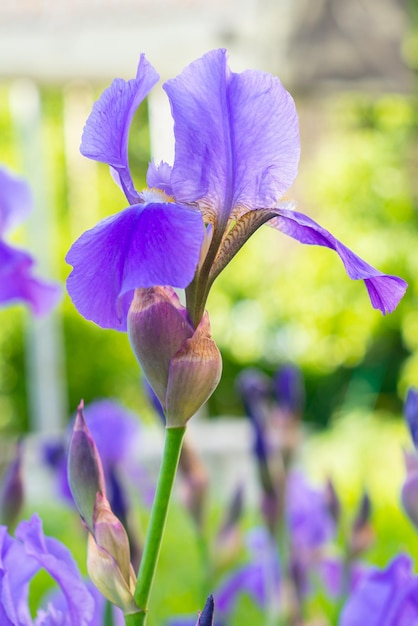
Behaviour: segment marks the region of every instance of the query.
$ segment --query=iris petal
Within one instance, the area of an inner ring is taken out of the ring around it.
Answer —
[[[179,76],[165,83],[164,87],[171,102],[176,142],[175,161],[171,180],[177,201],[193,202],[199,200],[212,206],[215,212],[223,214],[226,219],[234,207],[240,205],[250,208],[273,206],[288,188],[296,176],[299,157],[299,140],[297,116],[293,100],[277,78],[259,71],[247,71],[240,74],[231,73],[227,65],[226,50],[217,50],[207,54],[187,67]]]
[[[343,263],[348,276],[352,279],[356,280],[360,279],[364,281],[373,307],[380,310],[384,314],[392,312],[396,307],[406,291],[407,283],[402,279],[395,276],[384,274],[363,260],[313,220],[299,212],[295,212],[285,209],[277,209],[277,217],[272,219],[269,224],[286,234],[304,244],[324,246],[336,251]]]
[[[137,196],[129,170],[128,155],[128,137],[130,125],[135,112],[139,105],[154,85],[158,82],[159,76],[143,55],[141,55],[136,78],[128,81],[121,79],[115,79],[112,83],[101,95],[99,99],[95,104],[84,128],[80,150],[83,155],[92,159],[109,164],[119,173],[122,185],[129,200]]]
[[[0,236],[4,236],[4,234],[26,218],[32,208],[32,195],[28,184],[22,179],[14,175],[5,168],[0,166]]]
[[[126,317],[135,288],[162,285],[184,288],[191,282],[198,262],[203,235],[203,223],[199,212],[173,203],[153,203],[141,205],[135,205],[102,221],[92,229],[84,233],[73,245],[65,259],[74,268],[67,280],[67,289],[76,307],[83,316],[103,327],[126,331]]]
[[[34,262],[33,258],[27,253],[7,245],[0,241],[0,305],[16,302],[23,301],[29,304],[35,316],[40,316],[46,314],[54,308],[60,299],[62,294],[61,289],[56,285],[39,279],[33,276],[32,273]]]

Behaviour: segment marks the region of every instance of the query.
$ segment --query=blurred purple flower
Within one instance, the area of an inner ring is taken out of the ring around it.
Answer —
[[[247,368],[241,372],[237,378],[236,383],[237,390],[241,397],[246,415],[249,417],[253,428],[253,450],[258,462],[267,467],[270,450],[268,445],[267,424],[271,409],[270,403],[271,387],[271,381],[264,373],[254,368]]]
[[[105,399],[93,402],[85,407],[84,414],[87,425],[98,449],[103,466],[105,477],[107,494],[113,510],[117,516],[123,519],[126,517],[127,499],[126,490],[124,486],[126,481],[135,486],[141,494],[145,504],[150,505],[154,495],[154,487],[146,471],[138,461],[138,449],[140,445],[141,429],[139,418],[115,401]],[[66,453],[67,443],[52,442],[44,445],[43,450],[43,458],[45,463],[55,470],[57,481],[58,491],[63,498],[72,504],[73,502],[67,479],[67,458]],[[72,431],[72,424],[68,430],[68,440]]]
[[[340,626],[400,626],[411,626],[418,623],[418,577],[413,575],[411,559],[405,555],[399,555],[382,571],[373,571],[362,579],[345,605],[341,615]]]
[[[136,77],[128,82],[117,78],[95,104],[84,130],[80,151],[87,157],[109,164],[130,205],[123,211],[105,219],[78,239],[67,254],[67,261],[74,267],[66,283],[69,293],[80,314],[103,327],[126,331],[126,316],[136,288],[166,285],[188,289],[188,307],[195,326],[201,320],[211,284],[252,234],[266,222],[302,243],[324,246],[337,251],[350,278],[364,280],[373,306],[386,313],[394,309],[405,292],[406,283],[399,278],[383,274],[361,259],[310,218],[291,210],[288,203],[277,204],[296,178],[300,151],[297,113],[293,100],[277,78],[261,71],[249,70],[237,75],[228,68],[226,50],[219,49],[208,53],[188,66],[180,75],[164,84],[171,106],[176,144],[174,166],[150,164],[147,177],[149,188],[139,193],[135,188],[128,161],[128,140],[130,125],[136,109],[159,79],[156,72],[141,54]]]
[[[300,417],[303,409],[305,392],[304,387],[304,381],[300,369],[291,364],[287,364],[277,370],[273,378],[273,387],[277,403],[281,409],[290,415]]]
[[[24,180],[15,176],[3,167],[0,166],[0,306],[22,301],[29,305],[35,315],[42,315],[48,313],[58,302],[61,296],[61,290],[58,286],[39,279],[33,276],[34,259],[27,253],[5,243],[4,238],[14,227],[24,220],[32,209],[32,196],[28,185]]]
[[[30,520],[21,522],[16,529],[15,538],[8,535],[6,527],[0,526],[0,625],[5,626],[39,626],[43,624],[50,626],[97,626],[92,622],[94,611],[94,600],[83,581],[76,565],[68,549],[55,539],[44,536],[41,521],[36,514]],[[32,578],[41,569],[46,570],[59,586],[64,602],[56,605],[51,601],[45,608],[39,608],[34,621],[31,616],[28,603],[29,585]]]
[[[408,390],[404,405],[404,414],[407,424],[409,428],[412,440],[415,448],[418,448],[418,390],[412,387],[408,389]]]
[[[410,388],[407,393],[406,399],[404,405],[404,415],[409,428],[414,447],[414,451],[404,450],[404,456],[405,466],[407,475],[401,490],[401,501],[404,509],[413,524],[418,528],[418,390],[414,388]]]
[[[317,565],[317,572],[323,584],[328,596],[335,599],[343,597],[348,593],[352,593],[360,583],[362,579],[376,569],[358,561],[351,562],[350,564],[345,564],[341,558],[326,556],[322,556]]]
[[[110,610],[112,618],[112,626],[125,626],[125,619],[122,610],[118,607],[114,605],[108,608],[106,599],[103,595],[89,579],[85,583],[87,589],[94,601],[94,610],[91,621],[88,622],[88,626],[105,626],[106,622],[105,619],[106,611]],[[66,610],[66,601],[61,589],[57,589],[50,592],[47,596],[48,603],[53,605],[55,609],[64,614]],[[50,626],[61,626],[61,623],[55,625],[54,621]]]
[[[251,530],[247,536],[247,547],[249,554],[248,562],[231,573],[225,576],[213,593],[215,608],[215,626],[223,626],[228,623],[228,619],[242,594],[248,595],[262,608],[267,607],[272,599],[271,594],[276,599],[280,582],[280,570],[276,547],[272,538],[266,529],[259,527]],[[192,615],[169,619],[165,626],[194,626],[194,621]]]
[[[286,507],[286,515],[292,543],[299,553],[313,551],[322,546],[334,538],[336,529],[335,522],[328,507],[326,490],[321,491],[312,487],[301,472],[292,472],[289,476],[288,481]]]
[[[16,525],[24,500],[24,486],[22,476],[22,442],[18,441],[16,447],[14,456],[5,471],[0,484],[0,524],[4,525],[10,528]]]

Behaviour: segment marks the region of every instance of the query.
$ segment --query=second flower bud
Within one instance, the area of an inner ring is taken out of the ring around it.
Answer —
[[[210,324],[207,312],[195,330],[186,311],[172,287],[155,287],[137,289],[128,314],[128,334],[132,348],[145,375],[159,399],[165,411],[167,427],[183,427],[186,423],[209,398],[219,383],[222,369],[222,359],[216,344],[210,335]]]

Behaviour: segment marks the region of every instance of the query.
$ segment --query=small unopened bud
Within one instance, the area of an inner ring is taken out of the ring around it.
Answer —
[[[249,368],[242,371],[238,377],[236,382],[237,390],[241,397],[245,411],[251,422],[253,428],[254,438],[253,448],[257,461],[267,468],[269,452],[266,429],[266,426],[270,412],[270,379],[262,372],[254,368]]]
[[[102,465],[95,442],[91,436],[85,421],[83,413],[83,403],[81,402],[78,409],[68,453],[68,464],[67,469],[69,486],[77,508],[83,520],[93,534],[93,521],[96,498],[97,493],[105,496],[105,485]]]
[[[374,540],[374,533],[370,522],[371,514],[371,501],[367,492],[364,492],[359,505],[358,510],[353,523],[350,542],[350,557],[353,558],[358,556],[366,551],[370,547]]]
[[[23,504],[24,494],[22,475],[22,445],[20,441],[16,447],[15,457],[10,463],[5,471],[0,488],[0,523],[12,528],[16,523]]]
[[[240,483],[236,488],[230,501],[227,507],[226,515],[220,527],[215,539],[214,550],[214,557],[218,569],[229,568],[236,559],[242,550],[242,535],[239,523],[242,516],[244,500],[244,492],[243,487]]]
[[[289,364],[284,366],[276,372],[273,381],[273,387],[277,402],[280,408],[289,415],[299,417],[303,409],[305,394],[303,378],[299,369],[293,365]]]
[[[418,528],[418,472],[408,476],[402,488],[401,493],[401,501],[404,509],[409,518],[416,528]]]
[[[130,560],[129,540],[123,525],[113,513],[108,502],[104,496],[98,493],[96,499],[96,504],[94,512],[94,535],[89,534],[87,566],[90,578],[95,585],[103,594],[109,600],[123,610],[125,614],[140,612],[133,595],[135,590],[136,578]]]
[[[341,513],[341,506],[339,498],[333,482],[330,477],[326,482],[325,489],[325,500],[327,508],[332,518],[336,525],[338,525],[340,519]]]
[[[407,476],[401,491],[401,501],[404,509],[409,518],[416,528],[418,528],[418,456],[415,450],[412,452],[404,451],[404,459]]]
[[[210,595],[207,599],[203,610],[200,614],[196,626],[214,626],[214,602],[213,595]]]
[[[418,390],[414,388],[410,388],[407,393],[404,405],[404,415],[409,428],[412,440],[414,444],[415,448],[418,448]]]
[[[128,314],[128,332],[132,348],[145,374],[161,403],[165,413],[167,427],[183,427],[188,420],[209,398],[219,383],[222,367],[221,356],[217,347],[210,335],[210,325],[208,315],[204,315],[198,327],[194,329],[186,310],[181,304],[173,289],[166,287],[154,287],[145,289],[137,289]]]

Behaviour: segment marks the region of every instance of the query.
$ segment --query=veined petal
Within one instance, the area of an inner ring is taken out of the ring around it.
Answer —
[[[25,219],[31,210],[33,202],[30,188],[26,181],[14,175],[5,168],[0,165],[0,237],[19,223]]]
[[[34,262],[33,258],[25,252],[14,248],[5,244],[0,241],[0,306],[17,302],[24,302],[29,305],[36,316],[41,316],[51,311],[58,303],[62,295],[61,289],[58,285],[44,281],[33,276],[32,273]]]
[[[93,321],[102,327],[125,331],[127,314],[135,288],[162,285],[184,288],[191,282],[198,262],[203,235],[203,224],[200,212],[174,203],[150,203],[141,205],[135,205],[102,221],[92,229],[86,232],[75,242],[67,255],[66,260],[74,268],[67,280],[68,291],[76,307],[85,318]]]
[[[331,233],[323,228],[313,220],[301,213],[283,209],[276,209],[277,217],[270,220],[269,224],[286,234],[304,244],[324,246],[336,251],[343,263],[348,276],[355,280],[364,280],[373,307],[380,310],[384,314],[392,312],[396,307],[406,291],[407,283],[399,277],[384,274],[367,263],[334,237]]]
[[[171,102],[176,142],[175,162],[171,181],[177,200],[187,202],[201,200],[203,204],[211,206],[216,213],[228,217],[235,206],[244,206],[250,208],[273,206],[288,188],[296,176],[299,157],[299,140],[297,116],[293,100],[277,78],[259,71],[247,71],[240,74],[231,73],[227,65],[226,50],[217,50],[207,54],[187,67],[179,76],[165,83],[164,87]]]
[[[121,79],[115,79],[110,86],[102,94],[95,104],[84,128],[80,150],[83,155],[92,159],[106,163],[116,169],[119,174],[123,188],[129,200],[137,196],[129,170],[128,155],[128,137],[130,125],[135,112],[139,105],[159,79],[159,75],[142,54],[140,58],[136,78],[128,81]]]

